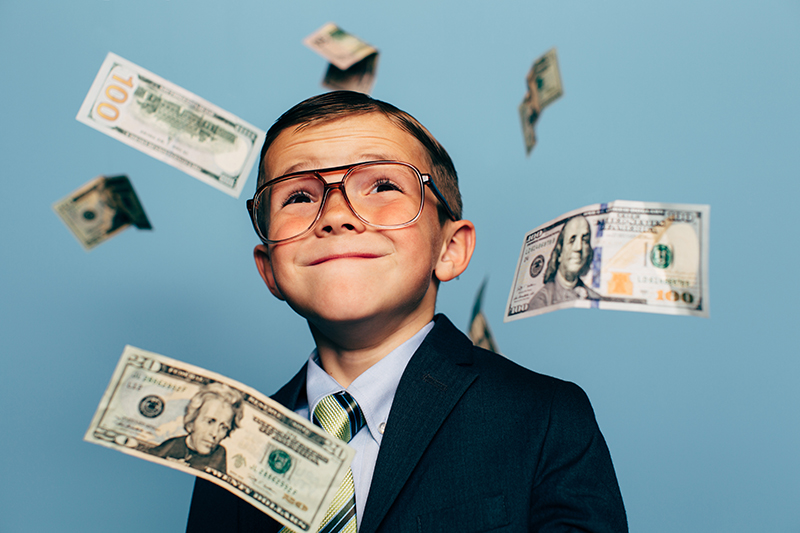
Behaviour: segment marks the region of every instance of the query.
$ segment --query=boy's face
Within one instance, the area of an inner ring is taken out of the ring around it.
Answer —
[[[261,274],[273,294],[287,301],[295,311],[323,330],[325,325],[381,319],[393,323],[427,316],[426,321],[432,317],[436,294],[434,271],[442,253],[443,235],[450,222],[442,226],[438,216],[436,199],[426,186],[424,210],[416,223],[401,229],[381,230],[365,225],[349,209],[340,191],[330,191],[323,213],[313,229],[302,237],[289,242],[256,247],[256,256]],[[333,122],[306,127],[296,132],[293,127],[283,131],[269,148],[264,161],[266,176],[270,179],[296,171],[329,168],[376,160],[394,160],[412,164],[424,174],[431,170],[422,144],[378,113],[339,119]],[[345,171],[322,176],[329,182],[340,181]]]

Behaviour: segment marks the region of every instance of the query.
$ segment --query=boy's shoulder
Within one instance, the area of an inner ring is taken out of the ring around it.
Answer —
[[[534,399],[538,401],[555,396],[571,398],[580,402],[588,401],[583,390],[574,383],[540,373],[522,366],[504,356],[473,345],[469,338],[454,326],[445,315],[436,315],[436,325],[422,345],[429,342],[431,347],[466,372],[474,373],[478,387],[496,390],[497,394],[508,395],[517,398],[518,403]]]

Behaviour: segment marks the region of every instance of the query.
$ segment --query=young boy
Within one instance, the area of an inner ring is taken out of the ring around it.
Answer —
[[[317,348],[297,375],[273,397],[282,404],[328,429],[323,421],[337,405],[351,420],[340,436],[358,451],[350,471],[320,532],[420,532],[627,531],[626,516],[610,456],[587,397],[576,385],[531,372],[496,354],[476,347],[442,315],[433,316],[439,283],[455,278],[467,268],[475,245],[475,225],[461,218],[462,207],[455,169],[444,149],[415,118],[391,105],[354,92],[333,92],[306,100],[284,113],[269,130],[261,155],[257,193],[247,205],[262,243],[253,251],[258,269],[270,292],[307,320]],[[281,526],[247,503],[208,482],[196,480],[187,531],[272,532]]]

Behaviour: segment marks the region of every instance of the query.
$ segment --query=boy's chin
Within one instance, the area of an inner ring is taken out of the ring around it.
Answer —
[[[340,327],[344,327],[350,325],[356,326],[360,324],[368,323],[373,320],[379,320],[381,313],[371,313],[367,310],[363,309],[331,309],[329,308],[322,311],[317,311],[313,313],[300,314],[304,316],[309,322],[323,329],[331,326]]]
[[[366,304],[365,305],[350,307],[332,306],[306,314],[296,310],[300,314],[306,318],[310,325],[326,335],[343,332],[347,330],[356,330],[363,329],[370,332],[376,332],[388,327],[392,327],[407,320],[411,316],[422,313],[421,305],[404,307],[372,307]]]

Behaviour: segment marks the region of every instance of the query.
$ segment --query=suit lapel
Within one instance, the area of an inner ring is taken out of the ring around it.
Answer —
[[[301,369],[290,381],[274,394],[270,397],[294,412],[301,400],[305,400],[306,393],[305,388],[307,369],[307,361]]]
[[[408,479],[429,444],[447,416],[476,377],[470,367],[472,343],[448,321],[445,316],[436,316],[436,325],[411,359],[399,383],[383,437],[360,530],[361,533],[371,533],[376,530]]]

